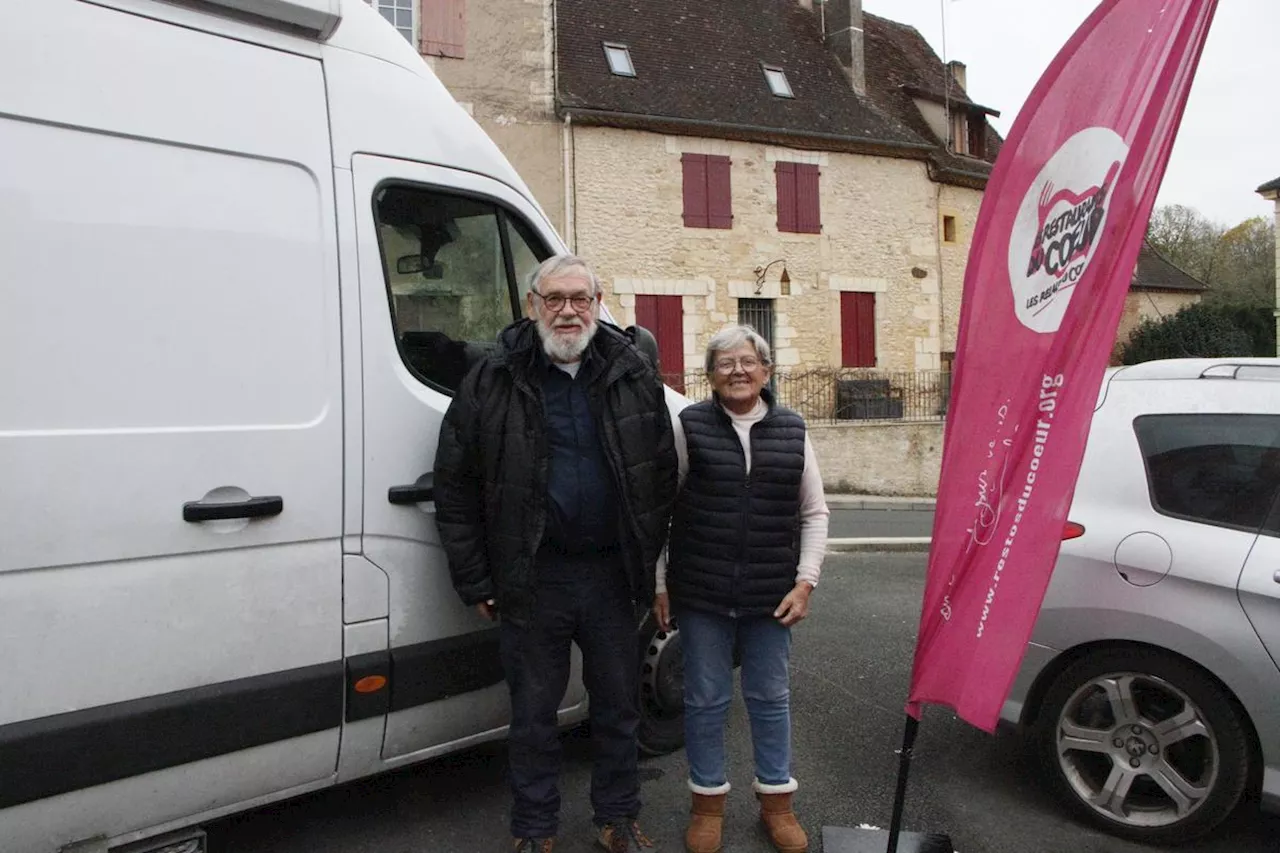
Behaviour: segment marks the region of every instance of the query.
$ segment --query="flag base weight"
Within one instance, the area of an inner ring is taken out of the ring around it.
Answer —
[[[890,835],[889,831],[877,829],[860,829],[832,826],[823,826],[822,831],[822,853],[884,853],[888,848]],[[897,853],[955,853],[950,837],[944,834],[932,833],[900,832],[898,838]]]
[[[955,853],[950,837],[944,834],[901,832],[910,762],[918,729],[918,719],[910,714],[906,714],[902,747],[899,753],[899,770],[889,830],[823,826],[823,853]]]

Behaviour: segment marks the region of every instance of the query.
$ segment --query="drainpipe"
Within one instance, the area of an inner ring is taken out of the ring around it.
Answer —
[[[945,340],[946,323],[945,316],[945,273],[944,269],[941,196],[943,184],[935,183],[935,237],[937,260],[938,287],[939,349],[939,368],[941,368],[941,355]]]
[[[577,252],[576,215],[576,148],[571,115],[565,114],[562,132],[563,169],[565,177],[564,192],[564,220],[562,237],[568,244],[571,252]]]

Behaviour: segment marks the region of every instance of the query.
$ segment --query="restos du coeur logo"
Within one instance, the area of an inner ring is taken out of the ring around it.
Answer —
[[[1026,327],[1038,333],[1057,332],[1076,287],[1087,270],[1100,240],[1110,204],[1109,196],[1130,149],[1121,137],[1110,128],[1092,127],[1073,135],[1047,162],[1026,194],[1014,223],[1009,246],[1009,271],[1017,319]]]

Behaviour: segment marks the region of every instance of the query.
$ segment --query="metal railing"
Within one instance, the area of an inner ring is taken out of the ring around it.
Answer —
[[[944,419],[950,394],[951,373],[947,371],[887,371],[875,369],[848,368],[780,369],[774,373],[772,385],[778,402],[796,411],[812,424],[877,421],[940,421]],[[693,401],[705,399],[712,392],[708,376],[699,371],[683,374],[684,394]],[[669,376],[666,381],[670,384],[681,377]]]

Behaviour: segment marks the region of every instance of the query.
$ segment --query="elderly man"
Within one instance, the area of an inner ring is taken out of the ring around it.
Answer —
[[[490,619],[501,618],[501,652],[513,710],[509,738],[510,783],[514,800],[510,824],[516,853],[550,853],[558,825],[560,752],[556,716],[570,673],[570,641],[582,651],[584,683],[589,693],[594,760],[591,793],[600,846],[614,853],[653,847],[635,823],[640,807],[637,765],[638,687],[637,608],[653,601],[655,562],[663,546],[677,484],[677,456],[661,380],[626,332],[599,320],[601,288],[585,261],[566,254],[544,261],[533,274],[525,318],[502,331],[496,353],[470,371],[450,406],[441,435],[435,474],[437,519],[455,587],[462,600]]]

